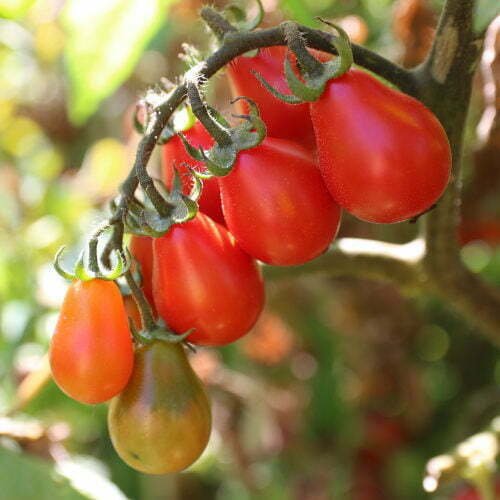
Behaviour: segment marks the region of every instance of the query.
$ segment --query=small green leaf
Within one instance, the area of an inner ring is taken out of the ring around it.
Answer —
[[[67,35],[67,41],[65,49],[65,58],[69,80],[69,115],[74,124],[82,124],[97,110],[100,102],[108,96],[129,76],[143,51],[151,39],[165,21],[165,8],[174,0],[102,0],[98,2],[89,2],[78,0],[68,0],[63,16]]]

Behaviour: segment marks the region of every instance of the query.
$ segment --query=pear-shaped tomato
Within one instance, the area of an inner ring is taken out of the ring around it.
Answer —
[[[286,139],[296,142],[311,150],[315,148],[314,134],[307,104],[291,105],[279,100],[274,96],[258,81],[253,72],[257,72],[272,86],[278,91],[286,94],[290,92],[284,74],[284,59],[288,49],[283,46],[276,46],[262,49],[254,57],[240,56],[233,60],[227,67],[227,75],[233,97],[246,96],[255,101],[258,106],[262,118],[266,125],[268,136]],[[248,112],[247,103],[242,99],[235,104],[243,114]]]
[[[216,223],[201,212],[193,220],[175,225],[163,236],[154,240],[153,292],[158,313],[175,332],[185,332],[194,327],[193,333],[189,335],[188,340],[193,343],[207,345],[224,345],[237,339],[249,331],[257,319],[263,307],[264,293],[262,277],[255,261],[241,249],[226,228]]]
[[[174,176],[174,167],[177,169],[181,176],[182,185],[184,194],[188,194],[192,186],[191,178],[188,169],[187,165],[199,171],[205,170],[203,163],[195,160],[188,154],[181,140],[178,136],[173,136],[162,148],[163,176],[166,186],[171,189]],[[224,224],[224,220],[221,205],[219,187],[216,178],[211,178],[203,181],[203,189],[199,200],[198,201],[200,211],[206,214],[220,224]],[[187,140],[196,148],[201,147],[208,149],[213,145],[214,141],[200,122],[196,121],[194,125],[189,129],[183,132]]]
[[[379,223],[391,223],[403,221],[423,213],[435,203],[443,192],[449,180],[451,165],[451,155],[446,133],[436,117],[419,101],[385,85],[364,71],[352,69],[343,75],[330,81],[320,99],[310,105],[317,143],[320,169],[329,190],[340,206],[362,220]]]
[[[67,394],[80,402],[92,404],[108,401],[125,387],[132,372],[133,360],[133,348],[127,315],[119,289],[114,282],[100,279],[94,279],[89,281],[74,281],[70,286],[65,297],[50,348],[50,363],[53,377],[59,387]]]
[[[140,265],[140,270],[142,278],[142,288],[145,295],[149,302],[153,305],[152,282],[152,269],[153,265],[152,244],[152,238],[148,236],[142,236],[132,235],[129,247],[131,253]]]
[[[231,173],[219,179],[224,215],[229,229],[243,249],[252,256],[266,263],[276,265],[294,265],[301,264],[314,258],[324,252],[337,233],[340,219],[340,209],[328,192],[318,169],[307,150],[290,141],[272,138],[267,138],[258,146],[248,150],[241,151]]]
[[[161,341],[155,341],[150,344],[137,348],[133,373],[129,383],[123,392],[110,403],[108,417],[108,425],[112,442],[117,452],[126,463],[135,469],[148,474],[163,474],[181,471],[191,465],[201,454],[205,448],[209,438],[211,429],[211,414],[210,405],[204,387],[190,366],[182,345]]]

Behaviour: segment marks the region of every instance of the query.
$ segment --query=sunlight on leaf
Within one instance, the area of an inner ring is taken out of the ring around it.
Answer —
[[[111,94],[130,74],[146,46],[165,21],[167,12],[166,8],[174,0],[151,0],[147,2],[140,0],[102,0],[98,2],[84,2],[77,0],[68,0],[63,17],[67,34],[67,43],[65,49],[65,57],[69,83],[69,115],[74,124],[82,124],[96,111],[101,101]]]

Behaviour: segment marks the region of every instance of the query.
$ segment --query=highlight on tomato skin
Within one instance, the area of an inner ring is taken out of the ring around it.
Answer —
[[[219,179],[224,215],[229,229],[240,246],[253,257],[268,264],[277,265],[299,265],[311,260],[324,252],[336,236],[340,223],[341,211],[327,190],[316,164],[307,150],[290,141],[267,137],[259,146],[239,153],[238,158],[230,174]]]
[[[69,287],[63,302],[54,335],[51,341],[49,357],[52,374],[56,383],[67,395],[80,402],[90,404],[100,403],[109,400],[123,390],[131,376],[133,365],[133,345],[125,307],[119,290],[115,282],[99,279],[95,279],[88,281],[74,281]]]
[[[175,331],[180,333],[195,329],[188,337],[189,342],[204,345],[225,345],[238,339],[250,330],[259,316],[264,304],[264,287],[260,270],[256,262],[242,250],[225,227],[216,223],[200,211],[193,220],[173,226],[164,236],[155,239],[153,245],[153,291],[158,314]]]
[[[268,136],[290,140],[296,142],[311,151],[315,149],[315,138],[307,103],[295,105],[288,104],[276,98],[260,83],[252,71],[259,73],[272,86],[281,93],[291,94],[284,75],[284,62],[288,49],[283,46],[262,48],[254,57],[240,56],[233,60],[226,68],[226,73],[233,97],[246,96],[252,99],[258,106],[261,117],[266,125]],[[249,109],[246,102],[242,100],[236,103],[236,108],[239,113],[248,113]],[[328,60],[332,55],[312,50],[315,56],[324,61]],[[292,59],[294,55],[289,55]]]
[[[203,163],[192,158],[187,152],[181,139],[177,136],[173,136],[167,143],[162,146],[162,165],[163,179],[168,189],[171,189],[174,176],[174,167],[177,169],[181,177],[184,194],[189,194],[192,184],[191,177],[187,165],[198,171],[204,171],[205,167]],[[219,187],[216,178],[210,178],[203,181],[203,189],[199,200],[198,201],[200,211],[204,213],[220,224],[225,224],[221,206]],[[195,147],[202,147],[208,149],[214,144],[214,140],[199,121],[196,121],[191,128],[183,132],[187,140]]]
[[[352,69],[343,75],[330,81],[319,100],[309,105],[316,136],[320,170],[331,194],[340,206],[360,219],[376,223],[392,223],[404,221],[419,215],[429,209],[442,195],[449,181],[451,170],[451,152],[446,133],[436,117],[420,102],[383,84],[365,71]]]
[[[209,440],[211,429],[211,413],[210,404],[204,387],[190,366],[182,345],[161,341],[155,341],[150,344],[138,347],[135,356],[134,370],[129,383],[123,392],[113,399],[109,407],[108,424],[111,440],[116,451],[127,464],[137,470],[149,474],[161,474],[178,472],[188,467],[201,455]]]

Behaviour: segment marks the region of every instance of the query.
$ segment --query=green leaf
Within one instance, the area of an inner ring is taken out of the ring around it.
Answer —
[[[34,3],[34,0],[0,0],[0,18],[5,18],[16,19],[24,17],[24,16]]]
[[[487,28],[489,24],[496,16],[500,14],[500,5],[497,0],[478,0],[476,6],[474,18],[474,29],[476,32],[480,32]]]
[[[73,489],[69,481],[55,471],[54,467],[48,462],[28,455],[19,453],[0,447],[0,498],[20,500],[69,500],[80,500],[90,498]]]
[[[73,123],[82,124],[97,110],[101,101],[111,94],[130,74],[147,45],[164,22],[166,7],[174,0],[101,0],[97,3],[78,0],[69,0],[66,5],[63,17],[67,35],[67,41],[65,49],[65,58],[69,80],[69,115]]]

